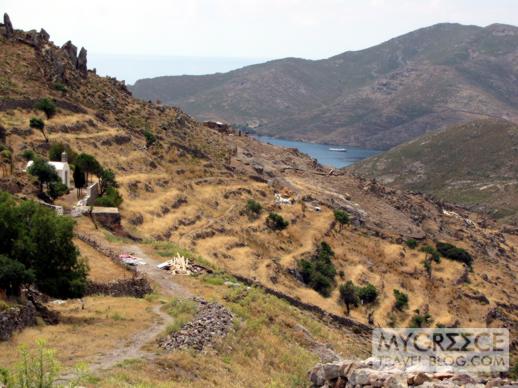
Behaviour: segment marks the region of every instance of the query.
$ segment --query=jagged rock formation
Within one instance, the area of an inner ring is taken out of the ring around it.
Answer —
[[[69,39],[61,48],[68,57],[74,67],[77,67],[77,48]]]
[[[87,68],[87,50],[83,47],[82,47],[79,53],[77,60],[77,69],[81,74],[84,78],[85,76],[86,78],[88,69]]]
[[[378,387],[395,388],[415,387],[430,388],[451,388],[468,386],[484,388],[497,387],[501,386],[514,387],[518,385],[518,381],[500,378],[485,378],[463,373],[452,373],[438,372],[434,373],[412,372],[405,372],[395,369],[378,369],[373,360],[355,361],[344,360],[325,364],[318,364],[309,373],[309,379],[313,387],[340,388]]]
[[[13,27],[8,14],[6,13],[4,13],[4,19],[3,17],[4,23],[4,31],[5,37],[9,39],[10,38],[13,36],[14,32]]]

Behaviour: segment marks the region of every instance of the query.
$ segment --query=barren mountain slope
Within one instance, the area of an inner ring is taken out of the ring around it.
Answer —
[[[1,178],[1,186],[14,192],[26,189],[20,154],[23,149],[32,148],[43,154],[48,147],[40,133],[27,129],[29,118],[39,113],[33,110],[33,103],[37,98],[52,97],[58,101],[59,113],[47,122],[50,142],[64,141],[76,150],[93,154],[105,165],[116,171],[125,201],[122,206],[123,225],[132,235],[143,238],[170,241],[193,251],[229,272],[255,280],[268,287],[337,314],[344,314],[344,308],[338,301],[338,287],[334,288],[331,297],[325,298],[296,279],[296,260],[313,253],[320,242],[327,241],[336,254],[334,263],[338,272],[336,279],[338,285],[350,279],[361,286],[370,281],[381,292],[377,304],[352,309],[351,317],[366,323],[370,314],[375,325],[407,325],[415,309],[430,312],[435,324],[479,326],[483,325],[504,324],[515,329],[517,320],[516,236],[502,233],[497,227],[482,217],[448,205],[431,201],[424,196],[392,190],[344,172],[330,172],[305,155],[263,144],[249,137],[221,133],[202,126],[177,109],[140,102],[132,98],[121,84],[112,79],[100,78],[90,71],[84,79],[70,65],[59,75],[49,58],[63,53],[46,43],[34,46],[16,41],[0,40],[2,52],[0,66],[3,73],[0,106],[0,122],[6,129],[8,142],[16,156],[14,177]],[[446,241],[468,250],[474,257],[473,272],[467,273],[460,263],[445,259],[434,265],[431,278],[423,267],[424,253],[405,246],[404,241],[410,238],[420,239],[421,244]],[[278,232],[271,231],[264,222],[269,211],[276,211],[289,221],[288,229]],[[404,313],[392,314],[394,287],[409,294],[409,309]],[[266,208],[258,219],[252,221],[243,212],[247,200],[253,198]],[[347,210],[352,215],[353,223],[341,229],[334,223],[333,211],[336,207]],[[290,192],[295,201],[293,205],[275,205],[274,192]],[[142,132],[145,127],[156,134],[159,142],[147,148]],[[58,79],[68,87],[66,93],[53,89]]]
[[[517,27],[495,24],[485,28],[452,24],[439,24],[412,32],[364,50],[344,53],[324,60],[314,61],[290,58],[247,67],[227,73],[202,76],[161,77],[137,81],[131,89],[137,97],[147,100],[159,99],[165,103],[179,106],[199,119],[218,119],[255,128],[258,133],[297,139],[386,149],[443,126],[483,117],[498,117],[514,120],[518,117],[517,73],[518,55],[518,31]]]
[[[485,119],[458,126],[449,127],[435,133],[423,136],[353,166],[352,170],[365,176],[378,178],[381,182],[401,189],[414,190],[432,194],[442,199],[462,204],[488,212],[493,216],[508,222],[517,221],[516,215],[518,210],[518,126],[505,120]]]

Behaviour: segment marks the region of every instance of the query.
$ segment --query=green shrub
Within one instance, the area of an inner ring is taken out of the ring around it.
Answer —
[[[441,258],[440,253],[434,248],[428,245],[426,245],[420,249],[422,252],[427,253],[431,257],[434,262],[439,263]]]
[[[48,186],[48,195],[53,199],[55,199],[59,197],[68,193],[68,187],[60,181],[53,181],[55,182],[50,182]]]
[[[262,209],[262,205],[258,202],[252,199],[249,199],[247,202],[245,211],[250,215],[253,216],[257,216],[261,213]]]
[[[275,230],[282,230],[286,228],[289,224],[289,222],[285,220],[282,216],[276,213],[270,213],[266,220],[266,224],[270,229]]]
[[[34,160],[36,156],[33,150],[27,149],[22,152],[21,156],[28,161],[33,160]]]
[[[64,93],[68,92],[66,86],[62,83],[56,82],[55,84],[54,82],[53,89],[59,91],[60,91]]]
[[[332,261],[334,253],[328,243],[322,242],[310,260],[303,259],[298,261],[297,265],[303,281],[306,284],[325,297],[331,296],[330,295],[335,283],[336,269]]]
[[[156,143],[157,140],[155,135],[150,131],[149,130],[145,130],[144,132],[144,136],[146,141],[146,146],[149,147],[155,143]]]
[[[443,256],[449,259],[460,262],[465,263],[468,267],[472,268],[473,259],[471,255],[465,250],[457,247],[451,244],[442,242],[437,242],[436,247],[437,251]]]
[[[399,289],[394,289],[393,292],[395,299],[395,307],[396,309],[401,311],[408,307],[408,305],[409,299],[407,294],[398,290]]]
[[[198,307],[196,302],[192,300],[187,299],[173,298],[165,307],[167,312],[170,316],[174,318],[174,322],[166,328],[167,334],[171,334],[178,331],[188,322],[192,320],[197,311]]]
[[[338,209],[334,210],[334,216],[336,221],[342,226],[350,223],[350,217],[348,213],[342,210]]]
[[[375,286],[370,283],[367,284],[367,285],[363,287],[359,287],[357,291],[358,297],[362,303],[366,304],[373,303],[377,300],[378,296],[378,291]]]
[[[58,216],[55,212],[32,201],[24,201],[17,204],[12,197],[6,193],[0,192],[0,237],[0,254],[1,254],[24,265],[27,270],[31,270],[34,274],[36,284],[41,291],[51,296],[61,298],[82,296],[86,287],[87,268],[85,264],[79,260],[79,254],[72,241],[74,222],[71,218]]]
[[[41,119],[36,117],[32,117],[29,123],[30,127],[35,129],[42,130],[44,129],[45,125],[44,121]]]
[[[344,284],[341,285],[339,289],[341,301],[345,304],[347,309],[348,314],[351,306],[358,306],[359,303],[358,290],[352,281],[349,280]]]
[[[409,248],[414,249],[416,248],[418,243],[417,242],[415,239],[409,239],[405,241],[405,243]]]
[[[122,196],[120,194],[116,188],[111,187],[109,188],[108,188],[103,196],[97,198],[95,202],[96,207],[97,206],[108,207],[118,207],[122,204],[123,200]]]
[[[48,119],[52,118],[56,113],[57,109],[55,104],[52,100],[48,98],[45,98],[40,100],[36,103],[35,108],[44,112]]]
[[[415,312],[410,321],[409,326],[409,327],[414,328],[420,328],[427,327],[431,324],[432,320],[431,316],[428,312],[423,314],[420,313],[419,310],[415,310]]]

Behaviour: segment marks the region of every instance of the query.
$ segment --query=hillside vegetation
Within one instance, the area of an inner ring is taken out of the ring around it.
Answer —
[[[486,119],[444,129],[436,133],[423,136],[359,163],[351,168],[356,172],[365,176],[375,177],[384,183],[402,189],[419,191],[432,194],[441,199],[458,203],[488,212],[493,216],[504,221],[517,222],[518,206],[518,125],[504,120]]]
[[[170,76],[139,80],[130,88],[136,96],[145,100],[160,100],[164,103],[179,106],[199,119],[218,119],[255,129],[258,133],[294,139],[386,149],[414,138],[428,131],[482,117],[518,118],[518,94],[514,86],[517,73],[515,64],[518,57],[518,28],[511,26],[494,24],[485,28],[455,24],[440,24],[414,31],[365,50],[344,53],[327,59],[314,61],[292,58],[282,59],[248,67],[222,74],[199,76]]]
[[[43,336],[68,368],[79,360],[91,363],[97,374],[93,383],[99,386],[144,385],[301,386],[309,366],[326,357],[328,347],[345,357],[364,357],[368,344],[356,329],[372,325],[404,326],[425,320],[425,325],[503,326],[517,332],[517,312],[515,306],[518,238],[481,215],[413,193],[400,192],[344,171],[331,171],[294,149],[283,150],[231,132],[220,133],[201,124],[176,108],[136,100],[118,80],[80,72],[64,51],[45,40],[30,40],[25,32],[17,31],[16,39],[0,38],[0,125],[12,157],[9,167],[0,174],[0,190],[10,192],[19,200],[37,198],[38,182],[23,171],[28,150],[44,158],[54,143],[64,143],[76,152],[93,155],[103,167],[116,173],[119,191],[124,200],[120,207],[122,228],[110,231],[95,226],[88,217],[79,217],[74,231],[118,252],[133,252],[149,261],[139,269],[152,279],[156,294],[143,299],[94,296],[86,298],[84,311],[78,299],[56,304],[65,317],[60,325],[36,327],[16,335],[10,343],[0,344],[0,364],[12,366],[16,352],[12,344],[23,344]],[[156,347],[156,337],[178,326],[161,306],[174,298],[199,296],[220,302],[235,315],[232,330],[205,353],[192,350],[163,350]],[[175,276],[157,269],[156,264],[178,253],[216,269],[214,273],[197,276]],[[99,252],[75,241],[90,268],[89,279],[124,278]],[[44,98],[54,101],[57,112],[49,118],[35,106]],[[335,314],[346,323],[336,326],[303,309]],[[429,257],[436,247],[448,247],[442,260],[430,262]],[[45,121],[45,134],[29,125],[33,116]]]

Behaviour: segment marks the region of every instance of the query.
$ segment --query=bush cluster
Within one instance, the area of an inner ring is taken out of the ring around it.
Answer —
[[[334,253],[331,247],[325,242],[321,242],[314,255],[308,260],[302,259],[298,261],[298,268],[304,282],[306,284],[322,295],[326,297],[330,296],[332,290],[335,284],[336,269],[332,261]]]
[[[282,230],[286,228],[289,224],[289,222],[285,220],[282,216],[276,213],[270,213],[267,218],[266,220],[266,224],[270,229],[275,230]]]
[[[436,247],[437,251],[443,256],[447,258],[452,260],[457,261],[464,263],[471,268],[473,261],[472,257],[466,250],[457,247],[451,244],[442,242],[437,242]]]
[[[262,210],[262,205],[258,202],[250,198],[247,202],[246,206],[245,211],[249,216],[255,217],[259,216]]]
[[[407,294],[397,289],[394,289],[393,292],[395,299],[395,307],[396,309],[401,311],[408,307],[408,305],[409,299]]]

